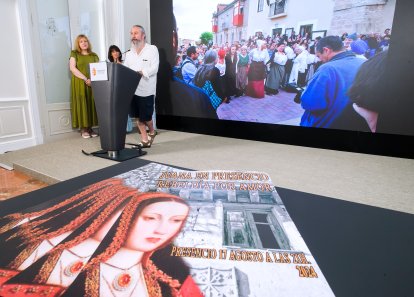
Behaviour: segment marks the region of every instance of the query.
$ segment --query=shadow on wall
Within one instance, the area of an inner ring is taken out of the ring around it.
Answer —
[[[235,272],[237,281],[237,285],[238,289],[239,297],[249,297],[251,293],[250,291],[249,280],[247,274],[236,268],[235,267]]]

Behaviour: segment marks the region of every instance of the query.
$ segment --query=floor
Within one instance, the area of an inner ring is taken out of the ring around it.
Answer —
[[[300,119],[304,111],[301,106],[293,101],[295,94],[286,92],[281,90],[277,95],[265,95],[265,98],[258,99],[247,96],[243,96],[236,98],[232,98],[229,104],[222,104],[218,107],[217,112],[219,119],[255,122],[277,124],[285,124],[298,126],[300,122]]]
[[[140,158],[147,160],[198,170],[237,170],[262,171],[269,174],[273,184],[280,187],[358,203],[414,214],[414,160],[353,153],[278,144],[172,131],[160,130],[151,148],[147,149],[148,154]],[[16,151],[0,154],[0,165],[31,176],[47,184],[57,183],[113,165],[118,162],[85,155],[81,151],[92,152],[101,149],[99,137],[91,139],[82,139],[77,132],[64,134],[64,139]],[[125,142],[137,142],[139,137],[137,133],[128,133]],[[24,189],[30,186],[13,186]]]
[[[30,176],[14,170],[12,171],[0,168],[0,200],[5,200],[29,192],[48,186],[48,184],[42,182],[35,178]]]

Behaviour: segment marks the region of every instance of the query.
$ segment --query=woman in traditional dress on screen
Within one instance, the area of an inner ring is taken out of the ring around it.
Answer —
[[[285,74],[285,65],[288,59],[286,53],[284,52],[285,48],[285,44],[283,43],[278,44],[269,61],[270,65],[270,70],[267,76],[265,88],[266,90],[266,94],[271,95],[275,95],[279,93],[279,89],[281,85],[283,78]]]
[[[262,40],[256,40],[257,48],[253,49],[249,54],[251,62],[248,74],[248,84],[246,90],[246,95],[255,98],[264,98],[264,80],[266,77],[266,70],[265,65],[269,59],[269,56],[266,45],[266,42]]]
[[[54,205],[48,203],[48,207],[41,208],[37,211],[13,214],[6,216],[3,220],[3,232],[0,236],[0,278],[0,285],[21,271],[26,269],[64,240],[71,237],[72,233],[76,233],[78,229],[86,224],[93,224],[95,229],[88,229],[88,232],[94,231],[107,221],[113,210],[123,204],[135,194],[137,190],[124,186],[122,179],[113,178],[89,186],[79,193],[69,197],[64,197],[57,201],[53,201]],[[80,236],[85,236],[86,233],[80,233]]]
[[[236,87],[239,91],[239,93],[244,95],[246,89],[247,83],[247,79],[249,64],[250,61],[247,52],[247,47],[242,45],[239,55],[236,68]]]
[[[215,67],[219,70],[220,74],[219,80],[220,84],[221,91],[219,93],[227,94],[227,89],[225,77],[226,73],[226,65],[225,61],[226,51],[224,48],[218,50],[217,55],[218,53],[218,59],[215,65]],[[230,99],[226,96],[222,97],[224,103],[229,103]]]

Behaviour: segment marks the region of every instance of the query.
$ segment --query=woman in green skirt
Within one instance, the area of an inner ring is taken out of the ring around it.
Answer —
[[[99,57],[92,51],[92,47],[87,36],[81,34],[76,37],[74,44],[74,48],[71,52],[69,65],[72,73],[71,84],[71,105],[72,127],[80,129],[81,135],[84,138],[94,137],[98,136],[92,129],[92,127],[97,125],[98,123],[94,100],[91,87],[91,83],[89,71],[89,63],[99,62]]]

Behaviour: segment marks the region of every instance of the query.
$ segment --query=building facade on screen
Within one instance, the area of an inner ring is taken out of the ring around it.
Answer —
[[[395,10],[396,0],[317,0],[313,1],[295,0],[236,0],[227,5],[221,4],[217,5],[217,10],[213,13],[212,24],[212,30],[214,34],[213,42],[219,45],[241,42],[260,33],[266,37],[286,34],[290,36],[292,31],[303,36],[306,33],[316,36],[341,35],[346,32],[350,34],[355,33],[361,34],[382,33],[388,28],[392,28],[393,15]]]

